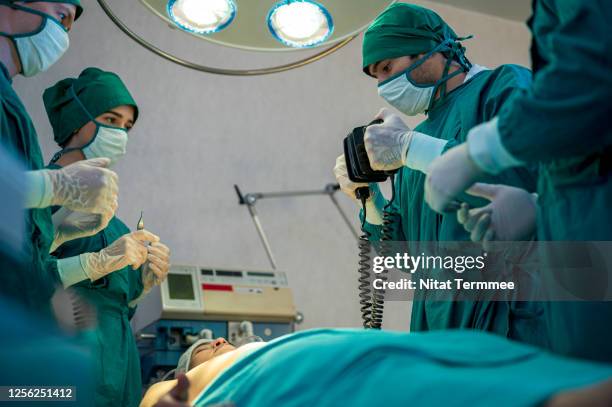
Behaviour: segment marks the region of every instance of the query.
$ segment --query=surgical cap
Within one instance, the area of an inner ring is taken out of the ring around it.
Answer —
[[[414,5],[403,3],[395,3],[380,14],[365,32],[362,51],[364,72],[369,75],[368,66],[386,59],[390,59],[419,54],[428,52],[447,39],[457,40],[458,38],[454,31],[444,21],[438,14],[431,10]]]
[[[138,107],[122,80],[116,74],[96,68],[87,68],[76,78],[68,78],[61,81],[46,90],[43,95],[43,100],[54,134],[55,141],[61,146],[65,144],[74,132],[96,117],[112,109],[122,105],[129,105],[135,108],[134,122],[138,116]]]
[[[199,346],[213,342],[213,339],[199,339],[193,344],[183,353],[179,359],[175,372],[175,376],[181,373],[186,373],[189,369],[190,364],[191,362],[191,358],[193,353]]]
[[[80,0],[4,0],[0,2],[0,4],[8,2],[9,3],[13,3],[22,2],[27,3],[40,2],[42,1],[47,2],[58,3],[71,4],[76,6],[75,20],[79,18],[83,11],[83,8],[81,4]]]

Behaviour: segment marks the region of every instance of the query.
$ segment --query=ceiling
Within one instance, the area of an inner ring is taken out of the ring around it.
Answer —
[[[446,4],[451,6],[468,10],[496,16],[503,18],[522,22],[526,21],[531,14],[531,0],[429,0],[438,3]]]

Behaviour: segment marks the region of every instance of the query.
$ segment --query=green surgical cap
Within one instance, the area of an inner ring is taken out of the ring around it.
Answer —
[[[44,2],[58,3],[71,4],[76,6],[75,20],[78,19],[83,12],[83,8],[80,0],[4,0],[0,2],[0,4],[5,3],[14,3],[21,2],[25,3]]]
[[[61,146],[65,144],[74,132],[96,117],[118,106],[129,105],[135,108],[134,122],[138,116],[138,108],[133,98],[119,76],[111,72],[107,72],[97,68],[87,68],[76,78],[67,78],[44,91],[43,98],[44,104],[53,129],[55,141]],[[78,100],[74,97],[76,93]]]
[[[457,36],[450,26],[434,11],[414,5],[403,3],[395,3],[390,6],[378,16],[365,32],[363,43],[363,71],[369,75],[368,66],[386,59],[390,59],[430,52],[446,39],[458,40]]]

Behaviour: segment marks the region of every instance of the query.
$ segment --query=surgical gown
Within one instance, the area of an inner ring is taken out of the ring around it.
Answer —
[[[477,124],[488,121],[497,115],[502,107],[531,84],[531,74],[527,69],[514,65],[504,65],[494,70],[482,71],[435,103],[428,116],[415,130],[433,137],[448,140],[445,150],[465,142],[468,131]],[[411,331],[417,331],[459,328],[484,330],[536,345],[545,345],[540,305],[536,303],[505,301],[445,301],[436,299],[436,292],[416,291],[411,320]],[[404,167],[395,176],[395,198],[389,210],[396,215],[393,237],[393,241],[469,241],[469,235],[457,221],[456,214],[440,215],[430,209],[424,200],[424,187],[425,173]],[[536,187],[537,172],[532,167],[506,171],[486,182],[514,185],[533,192]],[[380,239],[382,227],[366,223],[365,228],[372,235],[371,239],[375,241]],[[387,203],[379,192],[375,194],[377,207],[382,208]],[[465,200],[475,206],[483,206],[486,202],[465,196]],[[502,265],[489,263],[490,268],[501,271]]]
[[[462,330],[410,334],[390,331],[364,330],[321,329],[300,332],[279,338],[243,356],[216,378],[196,399],[195,406],[232,405],[243,407],[256,406],[496,406],[538,406],[558,392],[601,382],[612,377],[612,366],[566,359],[487,333]]]
[[[131,407],[140,404],[142,386],[139,355],[130,324],[130,320],[136,309],[129,307],[129,303],[141,295],[143,288],[140,269],[134,270],[129,266],[93,282],[86,280],[73,286],[77,293],[97,309],[98,326],[95,333],[94,348],[96,375],[95,403],[96,407],[109,406],[118,406]],[[106,228],[94,236],[73,240],[65,243],[54,252],[55,257],[62,258],[76,256],[83,253],[100,251],[130,231],[124,223],[114,217]]]
[[[0,294],[11,298],[26,306],[29,310],[47,317],[51,316],[50,300],[59,281],[56,263],[48,254],[54,235],[50,208],[43,209],[24,210],[26,247],[24,249],[29,255],[28,266],[21,271],[17,271],[13,267],[4,264],[0,265]],[[0,140],[4,148],[10,151],[18,157],[28,170],[38,170],[44,167],[42,156],[38,141],[37,135],[29,115],[12,87],[12,81],[5,66],[0,63]]]
[[[522,94],[502,110],[499,117],[499,130],[502,143],[513,156],[527,163],[542,162],[538,186],[539,201],[538,226],[538,239],[545,241],[612,241],[612,127],[609,122],[612,115],[612,39],[610,24],[612,20],[612,1],[552,0],[534,1],[534,13],[529,23],[533,36],[531,49],[534,75],[533,87]],[[612,302],[546,303],[546,313],[550,330],[551,349],[563,354],[612,362]]]

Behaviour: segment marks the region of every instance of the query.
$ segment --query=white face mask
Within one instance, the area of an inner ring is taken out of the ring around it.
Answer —
[[[20,35],[15,35],[11,36],[16,46],[22,68],[22,74],[26,77],[30,77],[47,70],[60,59],[69,47],[69,36],[67,31],[61,24],[51,17],[45,16],[42,29],[38,32],[34,34]]]
[[[432,99],[436,85],[432,84],[427,86],[416,85],[409,79],[410,71],[414,68],[410,67],[398,76],[382,83],[378,88],[379,95],[395,108],[407,115],[412,116],[425,112],[428,108]]]
[[[444,86],[442,95],[444,95],[445,89],[444,83],[453,77],[469,70],[470,64],[463,56],[463,49],[456,51],[457,45],[456,41],[467,39],[471,37],[466,37],[453,40],[445,40],[402,72],[391,77],[378,85],[378,91],[379,95],[395,108],[407,115],[412,116],[426,112],[431,106],[435,92],[441,85]],[[450,50],[453,52],[448,58],[444,76],[434,83],[428,84],[418,84],[412,81],[410,77],[410,73],[425,62],[432,55],[437,52],[444,52]],[[451,74],[446,73],[453,60],[453,55],[459,55],[461,60],[461,67],[464,69],[460,69]]]
[[[83,153],[87,159],[106,157],[110,159],[111,161],[110,165],[112,166],[121,158],[126,154],[127,150],[128,135],[126,130],[121,128],[111,127],[102,125],[96,122],[97,129],[94,138],[89,144],[82,148]]]

